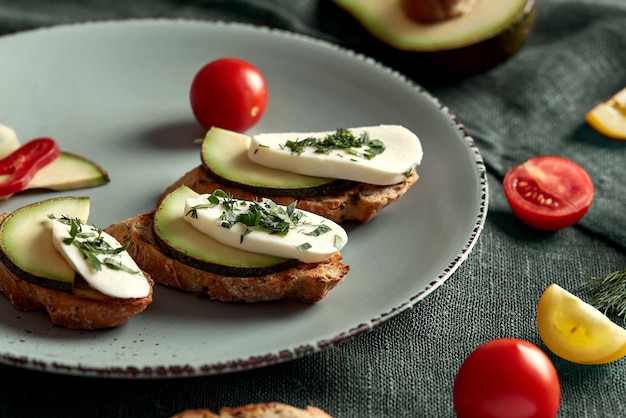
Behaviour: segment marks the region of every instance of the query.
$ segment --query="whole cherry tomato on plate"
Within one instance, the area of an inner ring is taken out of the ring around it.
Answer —
[[[232,57],[218,59],[207,64],[200,69],[193,79],[190,90],[190,103],[194,114],[199,123],[207,130],[214,126],[240,132],[247,130],[258,122],[264,114],[268,100],[268,88],[263,74],[252,64],[244,60]]]
[[[556,369],[545,353],[536,345],[524,340],[513,338],[498,338],[482,344],[469,355],[458,370],[453,390],[454,407],[459,418],[554,418],[559,410],[561,397],[561,389]]]
[[[592,180],[583,168],[571,160],[557,156],[538,156],[530,159],[510,169],[503,181],[505,195],[513,211],[520,220],[535,228],[545,230],[555,230],[564,228],[572,225],[579,221],[587,212],[592,202],[594,194],[594,186]]]

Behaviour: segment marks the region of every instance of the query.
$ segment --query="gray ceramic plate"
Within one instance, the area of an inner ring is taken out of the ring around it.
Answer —
[[[51,326],[44,313],[25,313],[15,310],[7,299],[0,298],[0,362],[50,372],[106,377],[177,377],[231,372],[274,364],[312,353],[350,339],[414,305],[446,280],[467,257],[481,231],[487,211],[487,189],[485,169],[479,151],[462,126],[435,98],[398,74],[365,57],[313,39],[273,30],[236,24],[170,20],[141,20],[69,25],[0,37],[0,122],[15,129],[22,142],[38,136],[53,136],[64,149],[94,159],[109,171],[112,182],[107,186],[65,194],[91,196],[92,204],[90,222],[102,227],[154,208],[156,197],[172,182],[199,163],[198,145],[192,142],[204,134],[194,120],[188,104],[188,88],[195,73],[203,64],[222,56],[238,56],[255,64],[266,76],[270,92],[268,111],[252,132],[291,130],[311,131],[383,123],[403,124],[421,137],[425,154],[417,185],[367,225],[349,226],[350,241],[344,252],[344,261],[352,267],[345,281],[317,305],[287,303],[227,305],[157,286],[150,308],[118,329],[94,332],[70,331]],[[63,193],[39,193],[17,196],[0,203],[2,212]]]

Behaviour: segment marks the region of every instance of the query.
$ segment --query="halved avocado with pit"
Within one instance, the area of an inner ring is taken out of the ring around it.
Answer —
[[[185,202],[187,198],[199,196],[196,192],[186,186],[181,186],[166,196],[155,212],[153,228],[156,240],[163,252],[172,258],[197,269],[228,276],[247,277],[263,275],[283,270],[297,265],[298,261],[294,259],[288,259],[245,251],[224,245],[198,230],[188,222],[184,220],[184,213]]]
[[[247,190],[262,196],[277,196],[306,197],[323,196],[350,187],[355,184],[349,181],[303,175],[275,169],[252,162],[248,157],[248,150],[251,141],[250,137],[240,133],[214,127],[207,132],[202,144],[201,156],[203,167],[225,184]]]
[[[333,0],[337,5],[347,11],[375,37],[398,50],[411,53],[406,56],[429,71],[437,70],[452,75],[468,75],[485,71],[506,61],[518,52],[526,41],[534,24],[537,11],[537,0],[479,0],[469,12],[461,16],[432,23],[419,22],[410,17],[403,0]]]

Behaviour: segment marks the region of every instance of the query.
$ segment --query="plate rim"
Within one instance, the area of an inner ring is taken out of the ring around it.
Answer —
[[[467,129],[454,113],[436,97],[419,84],[400,72],[373,58],[348,48],[314,36],[283,29],[238,21],[161,17],[157,18],[108,19],[83,21],[44,26],[6,34],[0,36],[0,42],[15,37],[35,35],[39,32],[88,28],[94,26],[106,26],[162,23],[166,24],[183,23],[191,23],[203,26],[224,27],[250,31],[263,31],[272,35],[289,38],[326,48],[375,67],[400,81],[428,100],[453,123],[461,139],[470,152],[479,185],[478,205],[473,215],[475,217],[471,231],[457,253],[441,271],[437,277],[433,277],[427,286],[417,294],[409,295],[399,304],[384,312],[331,337],[277,350],[260,356],[257,355],[219,363],[208,363],[196,365],[186,365],[181,360],[180,365],[140,368],[131,366],[87,367],[60,361],[48,363],[34,358],[29,358],[8,352],[0,353],[0,364],[53,373],[105,378],[171,378],[192,377],[230,373],[270,366],[310,355],[344,343],[362,334],[370,332],[386,321],[412,308],[451,277],[471,253],[485,226],[489,203],[487,172],[485,164],[476,142]]]

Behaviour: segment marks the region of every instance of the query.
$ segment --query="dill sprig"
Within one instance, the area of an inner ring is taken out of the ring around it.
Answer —
[[[329,134],[322,138],[309,137],[299,140],[290,140],[285,143],[284,147],[289,148],[293,154],[300,155],[306,147],[314,147],[316,153],[329,154],[334,150],[343,150],[348,153],[357,157],[369,160],[385,151],[385,145],[380,139],[372,139],[367,132],[363,132],[358,138],[347,129],[343,128],[338,128],[333,134]],[[364,147],[366,149],[359,150]]]
[[[591,293],[591,305],[595,307],[606,315],[624,317],[626,314],[626,269],[612,272],[600,277],[594,277],[590,278],[584,287]]]

